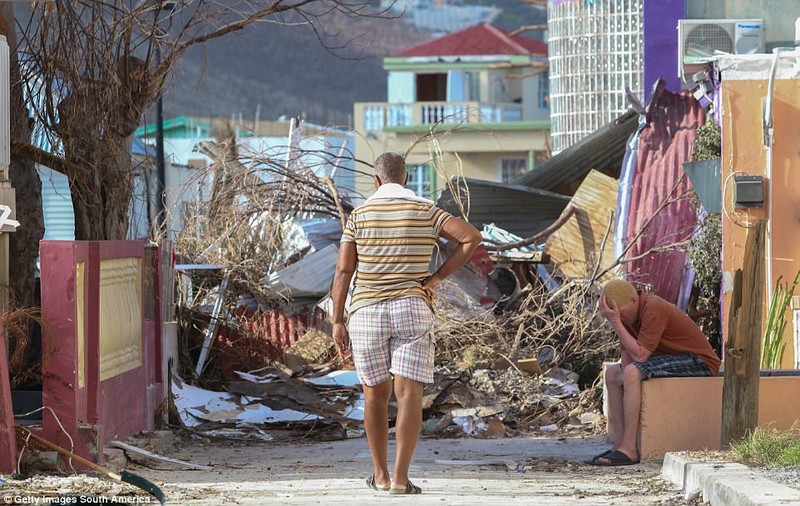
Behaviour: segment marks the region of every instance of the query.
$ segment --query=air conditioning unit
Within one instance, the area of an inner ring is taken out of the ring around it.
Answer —
[[[678,22],[678,76],[684,78],[684,65],[704,63],[714,56],[722,53],[737,54],[748,54],[761,53],[765,51],[764,33],[764,24],[763,19],[683,19]]]

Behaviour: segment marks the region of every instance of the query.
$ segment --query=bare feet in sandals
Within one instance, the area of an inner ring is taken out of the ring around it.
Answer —
[[[389,489],[390,494],[422,494],[422,489],[414,484],[410,481],[408,481],[404,488],[395,488],[393,487]]]

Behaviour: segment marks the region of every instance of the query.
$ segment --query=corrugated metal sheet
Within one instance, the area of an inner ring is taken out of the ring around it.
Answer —
[[[640,129],[644,126],[640,124],[640,128],[631,136],[627,144],[626,150],[619,179],[617,207],[617,217],[615,226],[614,249],[615,257],[619,258],[624,252],[626,232],[629,212],[632,183],[638,157]]]
[[[462,178],[460,182],[458,191],[465,206],[470,223],[479,228],[487,224],[494,224],[514,234],[524,237],[529,237],[544,229],[555,221],[569,202],[569,197],[543,190],[520,186],[467,178]],[[448,186],[438,200],[437,205],[457,216],[462,216]]]
[[[683,163],[690,161],[696,129],[705,123],[705,112],[697,101],[689,94],[676,94],[665,90],[665,81],[660,81],[646,112],[647,124],[641,131],[637,164],[631,192],[631,204],[628,219],[626,243],[630,243],[662,203],[672,196],[683,194],[692,188],[689,178],[684,176]],[[697,217],[688,199],[682,199],[668,205],[654,217],[647,230],[636,242],[628,254],[628,258],[642,257],[625,264],[627,280],[652,285],[654,293],[671,302],[680,305],[685,297],[686,253],[675,251],[645,254],[654,249],[685,240],[690,236],[697,222]]]
[[[313,246],[315,250],[320,250],[332,244],[339,244],[342,234],[341,220],[328,219],[323,220],[314,220],[300,224],[301,225],[309,243]]]
[[[308,255],[297,262],[277,272],[272,273],[262,281],[267,289],[287,299],[310,298],[320,298],[329,292],[334,276],[339,250],[337,245],[331,245],[323,249]]]
[[[37,165],[38,170],[42,184],[42,201],[45,230],[44,240],[75,240],[74,211],[67,176],[41,165]]]
[[[597,171],[590,171],[571,201],[571,205],[577,209],[564,226],[560,228],[548,238],[544,250],[551,258],[551,262],[560,273],[568,277],[579,278],[589,278],[593,272],[602,244],[603,246],[599,270],[611,265],[614,260],[613,231],[613,220],[609,229],[609,223],[613,218],[615,210],[618,190],[618,181]],[[602,243],[607,229],[610,231],[605,243]]]
[[[605,125],[596,131],[513,182],[513,184],[572,194],[588,172],[593,169],[609,174],[616,178],[619,176],[628,138],[636,131],[639,115],[631,109],[614,121]]]

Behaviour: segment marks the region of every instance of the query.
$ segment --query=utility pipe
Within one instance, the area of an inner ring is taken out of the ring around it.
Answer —
[[[773,57],[768,84],[767,94],[764,100],[764,107],[762,123],[763,127],[763,138],[767,151],[765,175],[767,193],[766,206],[767,216],[765,253],[766,275],[766,300],[770,301],[772,297],[773,287],[772,256],[772,199],[773,195],[772,186],[772,171],[773,155],[774,133],[773,100],[775,83],[779,58],[781,53],[785,51],[793,50],[795,48],[775,47],[773,51]]]

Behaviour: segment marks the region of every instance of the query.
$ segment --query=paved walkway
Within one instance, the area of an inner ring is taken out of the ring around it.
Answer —
[[[423,496],[395,496],[370,490],[363,483],[372,470],[365,438],[331,442],[232,443],[227,441],[178,440],[167,431],[159,439],[135,441],[143,447],[154,443],[156,453],[212,466],[210,470],[189,470],[178,465],[147,460],[139,461],[144,465],[129,464],[127,469],[160,484],[171,505],[274,504],[360,505],[393,502],[408,504],[506,505],[513,504],[580,505],[649,505],[676,506],[709,501],[712,506],[800,506],[800,486],[796,478],[770,481],[774,473],[723,461],[718,453],[685,452],[667,455],[664,462],[651,462],[633,466],[609,468],[588,465],[584,462],[606,448],[605,437],[564,437],[489,439],[427,439],[420,442],[411,472],[413,481],[425,489]],[[41,504],[35,500],[93,496],[100,496],[114,504],[156,504],[139,489],[106,478],[84,474],[60,476],[50,474],[16,480],[0,475],[0,503]],[[120,453],[106,465],[124,465],[124,456]],[[779,475],[793,477],[794,473]]]
[[[583,462],[606,448],[605,438],[550,438],[471,439],[421,440],[411,472],[413,482],[424,488],[424,495],[412,497],[394,496],[369,490],[363,482],[372,471],[366,439],[293,444],[275,443],[227,448],[218,443],[209,446],[183,445],[169,455],[215,466],[213,471],[184,470],[168,464],[158,464],[159,470],[133,466],[130,470],[161,483],[172,504],[210,505],[215,504],[312,504],[339,505],[370,504],[387,501],[415,504],[503,505],[516,504],[578,505],[683,505],[683,495],[678,487],[660,478],[661,464],[657,462],[628,467],[604,468],[588,465]],[[454,461],[475,461],[496,460],[494,465],[455,465]]]

